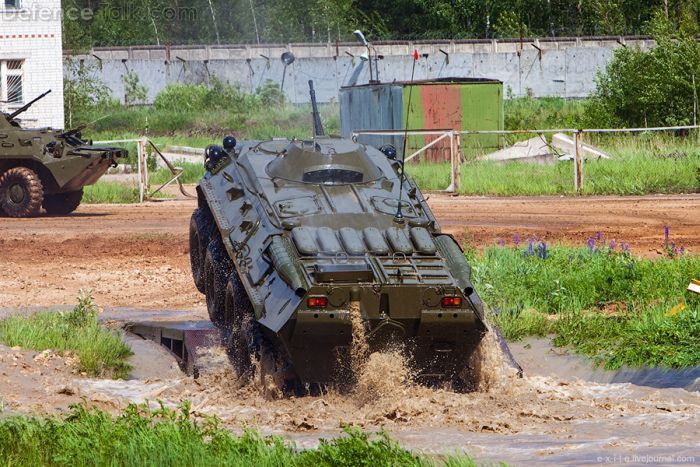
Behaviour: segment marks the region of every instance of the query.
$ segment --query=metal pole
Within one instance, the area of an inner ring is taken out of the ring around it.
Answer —
[[[144,154],[143,158],[144,168],[145,190],[145,194],[146,200],[150,200],[149,192],[150,190],[150,183],[149,176],[148,159],[147,144],[149,140],[145,139],[142,141],[143,149],[143,154]]]
[[[581,194],[583,190],[583,165],[582,142],[582,133],[580,130],[575,133],[575,158],[574,163],[575,171],[574,169],[575,177],[575,190],[577,194]]]
[[[455,130],[454,133],[456,140],[456,169],[455,190],[458,194],[461,189],[461,169],[462,157],[461,140],[461,136],[459,132]]]
[[[146,197],[147,193],[147,178],[148,180],[147,171],[147,165],[144,140],[139,140],[137,144],[137,157],[139,193],[139,203],[143,203]]]
[[[142,177],[141,154],[141,145],[139,141],[137,144],[137,177],[139,189],[139,203],[143,203],[143,192]]]
[[[456,151],[457,144],[455,132],[450,132],[450,144],[451,166],[451,176],[452,180],[451,187],[451,192],[455,193],[459,191],[459,162],[457,156],[457,149]]]

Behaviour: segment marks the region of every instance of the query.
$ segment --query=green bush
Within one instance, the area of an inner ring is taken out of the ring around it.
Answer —
[[[167,85],[164,90],[159,93],[154,100],[153,107],[158,110],[175,110],[184,112],[203,109],[206,104],[209,91],[206,85],[179,84],[181,83]]]
[[[66,117],[66,122],[69,127],[76,127],[96,119],[95,115],[116,110],[120,107],[119,102],[110,96],[110,89],[100,80],[95,76],[96,66],[83,63],[69,58],[66,64],[66,72],[64,78],[64,109]]]
[[[662,14],[657,14],[654,24],[655,38],[658,44],[648,51],[627,47],[617,49],[605,72],[600,72],[597,79],[597,87],[586,113],[588,127],[642,127],[688,125],[694,122],[694,108],[700,89],[700,45],[696,39],[696,32],[683,29],[676,36]]]
[[[209,85],[201,84],[170,84],[156,96],[153,107],[157,110],[182,112],[191,111],[205,111],[215,109],[220,109],[232,113],[242,113],[249,114],[261,107],[282,107],[285,102],[284,94],[276,83],[268,80],[253,94],[243,92],[239,86],[234,86],[217,79],[212,79]]]

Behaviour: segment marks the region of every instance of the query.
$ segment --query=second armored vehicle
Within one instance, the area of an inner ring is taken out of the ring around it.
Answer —
[[[346,379],[353,347],[359,338],[368,352],[395,347],[405,353],[419,380],[431,381],[448,380],[460,385],[469,384],[468,361],[487,330],[482,303],[470,280],[471,269],[455,239],[442,232],[418,186],[406,175],[393,147],[380,150],[348,140],[324,137],[316,117],[316,137],[311,140],[277,140],[239,144],[229,136],[222,147],[210,146],[205,157],[206,174],[197,188],[199,203],[190,223],[190,250],[193,276],[198,289],[205,294],[211,320],[226,331],[233,359],[240,372],[250,367],[250,355],[271,351],[289,383],[321,383]]]
[[[11,114],[0,113],[0,213],[12,217],[26,217],[38,215],[43,207],[50,215],[66,215],[77,209],[82,199],[84,186],[94,184],[118,159],[128,156],[124,149],[94,146],[81,138],[80,129],[64,132],[60,132],[49,129],[23,129],[15,118],[47,94],[44,94]]]

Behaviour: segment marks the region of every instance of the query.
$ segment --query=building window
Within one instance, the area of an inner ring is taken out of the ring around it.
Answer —
[[[20,7],[20,0],[4,0],[4,3],[5,9],[19,9]]]
[[[6,60],[0,62],[0,101],[9,105],[16,104],[20,104],[24,102],[23,70],[24,60]]]

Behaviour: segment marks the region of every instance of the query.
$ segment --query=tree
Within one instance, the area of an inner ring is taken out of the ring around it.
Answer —
[[[684,125],[694,123],[697,97],[700,91],[700,45],[693,34],[682,28],[676,35],[673,22],[665,18],[665,10],[659,10],[651,24],[657,46],[648,51],[630,48],[619,48],[604,73],[600,73],[597,79],[598,87],[591,100],[589,116],[601,123],[613,126],[642,127],[651,126]]]

